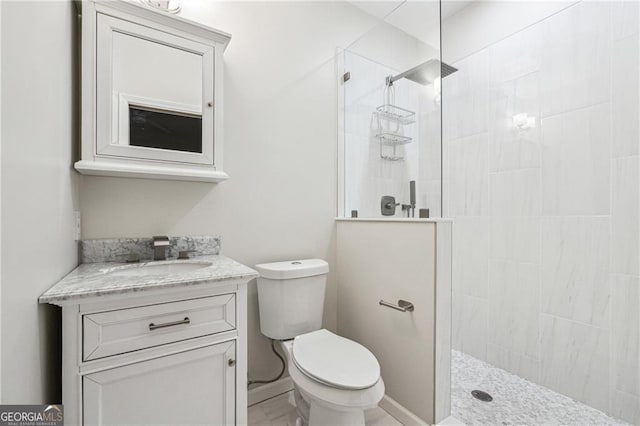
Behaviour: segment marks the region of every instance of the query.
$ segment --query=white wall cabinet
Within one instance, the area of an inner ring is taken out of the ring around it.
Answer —
[[[247,350],[246,319],[246,279],[204,282],[200,285],[65,300],[55,303],[62,306],[63,338],[63,402],[65,409],[65,425],[224,425],[247,424]]]
[[[231,38],[228,34],[146,6],[142,4],[120,0],[87,0],[80,2],[82,18],[82,157],[74,167],[85,174],[217,182],[228,178],[222,167],[222,104],[223,52]]]

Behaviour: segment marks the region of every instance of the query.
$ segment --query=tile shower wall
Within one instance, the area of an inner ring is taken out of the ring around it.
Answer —
[[[453,64],[460,70],[443,81],[443,105],[445,176],[445,215],[454,218],[453,347],[634,424],[640,424],[640,318],[639,213],[638,4],[634,2],[581,2]],[[515,127],[512,116],[525,113],[536,120],[532,128]]]

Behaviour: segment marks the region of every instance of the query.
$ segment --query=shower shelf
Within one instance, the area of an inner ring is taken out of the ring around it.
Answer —
[[[416,113],[412,111],[390,104],[384,104],[376,108],[376,113],[379,119],[384,119],[390,121],[394,121],[400,124],[405,125],[411,124],[415,123],[415,119]]]
[[[380,142],[382,144],[389,146],[405,145],[411,142],[413,138],[397,134],[384,132],[385,133],[380,133],[375,136]]]

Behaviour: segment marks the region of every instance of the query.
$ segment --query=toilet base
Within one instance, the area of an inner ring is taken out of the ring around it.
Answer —
[[[305,426],[318,426],[322,425],[343,426],[365,426],[364,410],[356,410],[340,411],[326,407],[313,401],[309,403],[296,388],[294,391],[296,406],[296,410],[299,417],[296,425]]]
[[[345,426],[364,426],[365,422],[364,411],[360,410],[346,411],[338,411],[327,408],[320,405],[312,403],[310,409],[310,413],[309,426],[322,425]]]

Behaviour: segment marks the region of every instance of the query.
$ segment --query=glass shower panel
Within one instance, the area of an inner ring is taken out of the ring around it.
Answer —
[[[405,4],[391,12],[379,25],[343,51],[343,82],[340,88],[343,125],[341,131],[342,180],[341,184],[340,215],[344,217],[376,218],[381,217],[403,218],[424,216],[441,217],[441,128],[440,89],[441,73],[439,47],[438,3],[421,3]],[[428,36],[417,37],[408,15],[425,16],[425,22],[435,20],[435,33]]]

